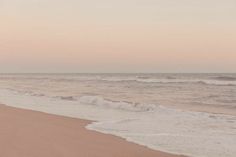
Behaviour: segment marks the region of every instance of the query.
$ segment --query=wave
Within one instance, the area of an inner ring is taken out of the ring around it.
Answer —
[[[227,76],[222,75],[210,76],[205,77],[201,76],[187,76],[183,75],[179,76],[171,75],[160,76],[152,75],[45,75],[41,76],[35,75],[23,76],[25,75],[20,76],[16,75],[4,76],[0,76],[1,81],[2,80],[21,80],[19,81],[30,80],[40,81],[44,80],[48,82],[79,82],[96,81],[117,82],[128,82],[149,83],[170,84],[195,84],[216,85],[220,85],[235,86],[236,84],[236,77],[234,76]]]
[[[185,84],[183,83],[190,84],[197,84],[214,85],[219,85],[234,86],[236,85],[236,81],[226,80],[218,80],[200,79],[177,79],[173,78],[161,79],[156,79],[148,78],[142,79],[138,78],[134,79],[129,78],[131,79],[123,78],[125,79],[119,78],[108,78],[106,79],[102,79],[103,81],[114,82],[133,82],[148,83],[152,83],[169,84]]]
[[[221,86],[236,86],[236,82],[232,81],[223,81],[209,80],[204,80],[200,81],[192,82],[195,83],[206,85],[210,85]]]
[[[152,76],[148,77],[150,76],[138,76],[135,78],[140,79],[155,79],[155,77],[150,77]],[[171,79],[169,80],[176,79],[178,78],[171,76],[166,76],[165,79]],[[157,79],[157,78],[156,77],[156,79]],[[160,79],[160,78],[159,77],[159,79]]]
[[[74,101],[78,100],[74,97],[72,96],[58,96],[55,98],[60,98],[62,100]]]
[[[40,93],[36,93],[31,91],[21,91],[13,89],[0,89],[1,92],[4,93],[10,93],[15,95],[13,96],[19,95],[24,96],[41,97],[48,98],[56,100],[71,101],[73,101],[73,103],[85,105],[91,105],[100,107],[108,109],[116,109],[125,111],[136,112],[144,112],[153,111],[156,109],[157,105],[151,104],[144,104],[135,102],[125,101],[116,101],[108,99],[106,99],[100,96],[89,95],[81,96],[82,97],[76,96],[52,96]]]
[[[102,98],[104,97],[94,96],[83,96],[79,98],[79,102],[82,104],[92,105],[97,106],[104,107],[108,108],[117,109],[128,111],[137,112],[142,112],[153,111],[156,107],[156,105],[148,104],[143,104],[131,102],[123,101],[114,101],[106,99]]]
[[[236,81],[236,77],[226,76],[220,76],[216,77],[211,78],[215,80],[228,81]]]

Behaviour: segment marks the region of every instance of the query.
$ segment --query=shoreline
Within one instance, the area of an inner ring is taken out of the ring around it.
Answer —
[[[110,156],[119,157],[158,157],[184,157],[181,155],[176,155],[160,151],[152,150],[144,146],[129,142],[122,138],[112,135],[106,134],[86,129],[86,126],[92,122],[92,121],[50,114],[38,111],[17,108],[4,105],[0,105],[0,124],[2,129],[0,129],[0,146],[4,149],[0,149],[0,153],[5,157],[62,157],[76,157],[81,156],[86,157],[106,157]]]

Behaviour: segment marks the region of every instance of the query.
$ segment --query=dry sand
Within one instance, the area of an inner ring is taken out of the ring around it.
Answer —
[[[151,150],[145,147],[132,143],[130,143],[121,138],[92,131],[85,129],[85,127],[90,121],[83,120],[47,114],[39,112],[20,109],[0,105],[0,156],[3,157],[177,157],[177,155],[173,155],[166,153]]]

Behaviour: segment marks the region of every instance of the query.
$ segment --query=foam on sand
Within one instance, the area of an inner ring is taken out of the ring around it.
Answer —
[[[44,112],[54,114],[80,118],[91,120],[97,121],[87,126],[88,129],[95,130],[104,133],[111,134],[123,137],[127,140],[146,146],[153,149],[160,150],[177,154],[182,154],[197,157],[235,157],[236,153],[235,144],[236,146],[236,118],[235,116],[186,111],[167,108],[157,104],[153,105],[147,105],[143,104],[137,105],[126,102],[116,102],[111,100],[107,100],[101,97],[95,96],[90,96],[77,98],[77,100],[69,101],[66,99],[62,99],[45,97],[41,97],[29,95],[22,95],[6,90],[1,90],[0,93],[1,93],[0,97],[1,103],[16,107],[30,109]]]

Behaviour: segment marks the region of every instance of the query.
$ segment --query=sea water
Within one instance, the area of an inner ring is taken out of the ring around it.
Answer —
[[[53,114],[86,119],[95,121],[86,128],[100,132],[119,136],[124,138],[129,141],[143,145],[153,149],[196,157],[236,157],[236,74],[0,74],[0,103],[15,107],[35,110]]]

